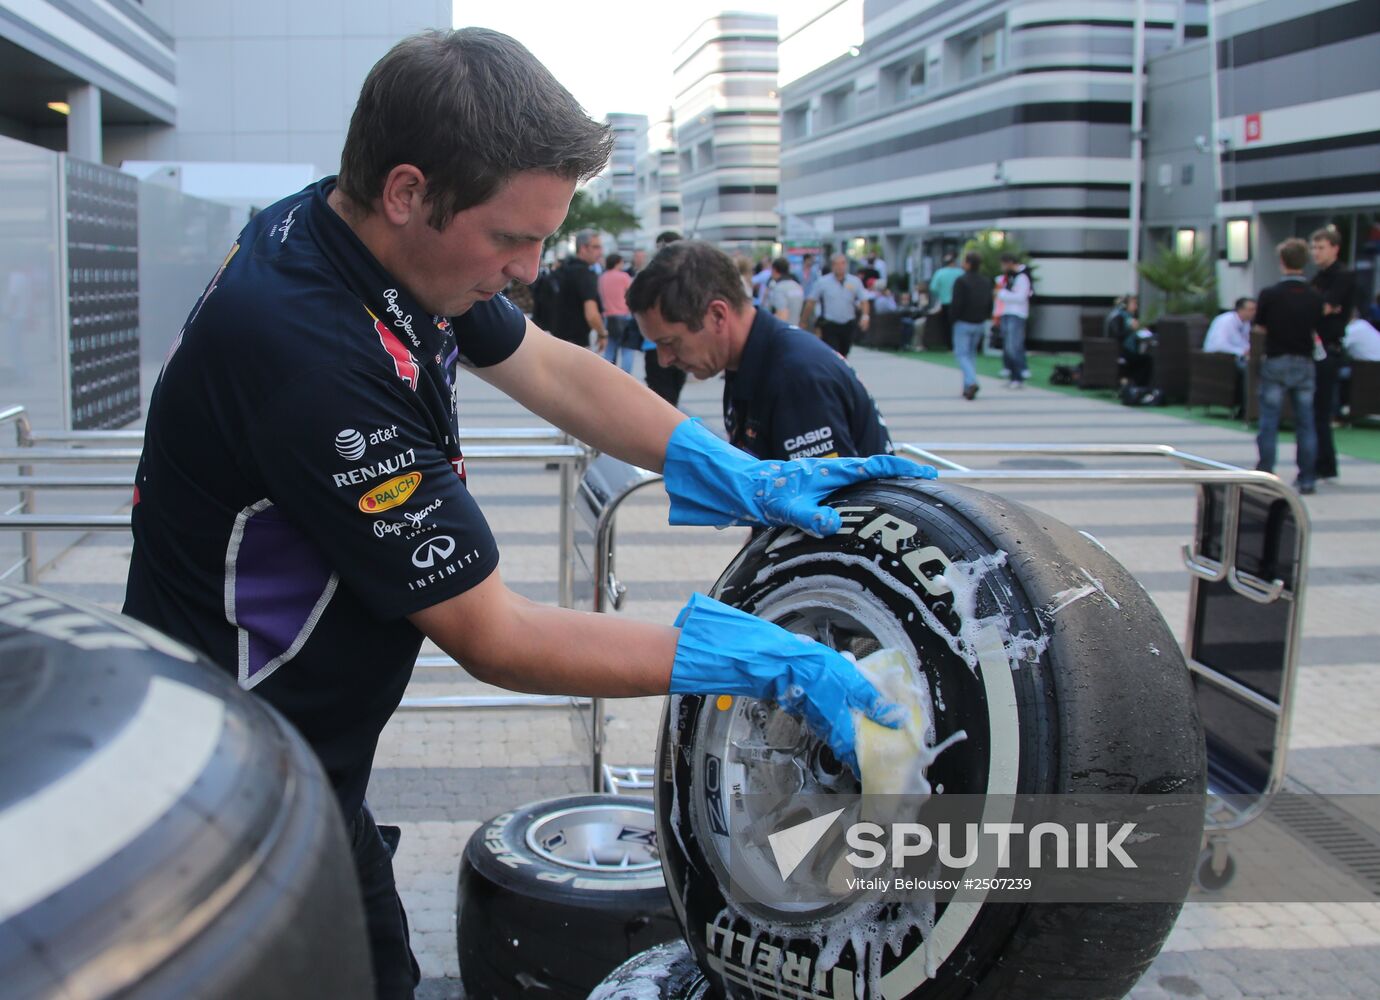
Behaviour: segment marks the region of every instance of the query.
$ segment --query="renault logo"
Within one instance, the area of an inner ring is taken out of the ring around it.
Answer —
[[[450,536],[443,535],[430,538],[418,546],[412,554],[412,561],[415,566],[424,569],[429,569],[449,558],[455,551],[455,540]]]

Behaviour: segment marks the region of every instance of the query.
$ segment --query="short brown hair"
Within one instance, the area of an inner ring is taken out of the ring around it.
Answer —
[[[396,165],[414,164],[427,178],[426,200],[431,204],[430,225],[442,229],[454,214],[489,200],[513,175],[530,170],[547,171],[578,182],[596,174],[607,162],[613,143],[610,129],[591,120],[572,96],[522,44],[502,33],[481,28],[426,31],[401,40],[373,66],[364,83],[350,123],[342,155],[338,188],[354,205],[367,210],[382,192],[384,180]]]
[[[1302,270],[1308,259],[1308,244],[1298,237],[1291,237],[1278,244],[1277,251],[1281,264],[1289,270]]]
[[[626,299],[631,312],[642,313],[656,306],[667,323],[684,323],[691,332],[698,331],[711,301],[721,298],[737,311],[749,303],[737,266],[728,255],[709,243],[696,239],[668,244],[637,275],[627,293]]]
[[[1310,237],[1310,242],[1322,240],[1327,242],[1336,247],[1340,247],[1341,243],[1341,237],[1340,233],[1336,227],[1332,225],[1328,225],[1313,232]]]

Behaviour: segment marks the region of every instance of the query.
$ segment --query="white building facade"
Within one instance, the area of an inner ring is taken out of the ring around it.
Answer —
[[[1037,263],[1037,310],[1032,327],[1033,342],[1068,343],[1078,340],[1084,313],[1105,312],[1115,297],[1131,288],[1132,100],[1136,4],[1130,0],[1006,0],[849,0],[827,5],[828,15],[812,19],[808,7],[783,33],[781,196],[786,238],[841,249],[880,243],[893,271],[907,273],[912,284],[929,277],[945,252],[957,251],[977,230],[994,229],[1019,242]],[[1145,49],[1150,55],[1206,33],[1206,6],[1192,0],[1146,3]]]
[[[780,170],[780,123],[777,90],[777,19],[772,15],[725,12],[706,20],[675,48],[673,77],[675,137],[679,160],[679,179],[684,235],[714,242],[726,249],[748,251],[773,243],[778,237],[778,189]]]

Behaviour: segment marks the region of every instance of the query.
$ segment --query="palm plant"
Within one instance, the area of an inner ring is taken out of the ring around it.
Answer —
[[[1163,313],[1173,315],[1196,313],[1210,314],[1216,306],[1216,285],[1214,268],[1205,249],[1199,249],[1189,254],[1178,253],[1168,246],[1160,246],[1154,259],[1140,263],[1137,268],[1139,275],[1160,292],[1163,298]]]

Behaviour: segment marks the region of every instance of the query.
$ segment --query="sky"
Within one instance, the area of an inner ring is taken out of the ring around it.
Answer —
[[[593,118],[599,119],[609,112],[642,113],[656,120],[671,103],[672,49],[705,19],[725,10],[777,13],[784,0],[675,0],[669,4],[653,0],[603,0],[587,3],[562,0],[454,0],[454,26],[483,26],[508,33],[525,44],[575,96]]]

